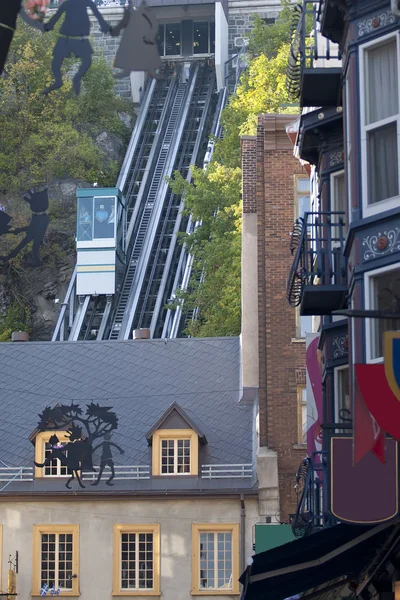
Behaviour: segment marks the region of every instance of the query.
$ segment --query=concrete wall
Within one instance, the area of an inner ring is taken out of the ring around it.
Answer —
[[[78,500],[69,496],[68,500],[46,501],[35,500],[30,502],[21,501],[7,502],[3,497],[0,506],[0,523],[3,527],[2,568],[2,589],[7,583],[8,557],[19,550],[18,595],[25,600],[31,597],[33,524],[80,524],[80,600],[112,600],[112,587],[113,565],[113,526],[118,523],[123,524],[159,523],[161,532],[161,595],[166,600],[187,600],[191,596],[192,522],[214,523],[240,523],[241,505],[240,498],[230,499],[204,499],[200,498],[172,500],[167,499],[97,500]],[[245,560],[253,554],[252,547],[253,526],[258,521],[257,502],[256,498],[245,499],[246,513],[246,542]],[[211,600],[217,600],[212,596],[207,596]]]

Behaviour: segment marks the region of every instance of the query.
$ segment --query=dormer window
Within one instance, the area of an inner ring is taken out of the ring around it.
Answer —
[[[152,444],[153,450],[153,475],[198,475],[198,436],[195,431],[189,429],[165,430],[160,430],[154,431]]]
[[[48,431],[37,433],[35,440],[35,463],[44,465],[43,468],[35,466],[35,478],[48,477],[64,477],[69,475],[68,469],[56,455],[57,453],[54,449],[54,445],[55,441],[54,436],[56,436],[59,444],[64,444],[68,442],[69,438],[66,431],[61,431]]]
[[[173,403],[146,435],[148,442],[152,447],[152,476],[182,476],[189,475],[198,476],[199,444],[207,442],[205,435],[194,421],[177,403]]]
[[[182,439],[161,439],[161,474],[190,474],[190,438],[184,438]]]

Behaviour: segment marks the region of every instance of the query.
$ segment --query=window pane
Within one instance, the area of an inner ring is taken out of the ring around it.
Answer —
[[[215,588],[214,547],[214,533],[204,532],[200,534],[200,572],[199,577],[200,585],[200,589],[211,588]]]
[[[388,42],[372,49],[368,50],[366,54],[367,64],[366,83],[367,81],[367,125],[398,114],[398,85],[397,62],[397,48],[396,39],[393,39]]]
[[[165,25],[159,25],[158,30],[158,32],[156,38],[157,45],[160,56],[164,56],[164,51],[165,31]]]
[[[78,218],[77,237],[77,241],[91,241],[93,238],[93,198],[89,197],[90,198],[80,198],[78,201]]]
[[[161,474],[173,474],[174,472],[175,453],[174,444],[174,440],[161,440]]]
[[[107,238],[109,239],[114,238],[115,218],[115,198],[95,198],[94,215],[94,238],[98,239],[101,238]]]
[[[372,309],[394,312],[400,312],[400,269],[396,269],[382,274],[372,278],[371,292],[372,298]],[[372,331],[372,343],[371,354],[372,358],[378,358],[383,356],[383,335],[385,331],[400,330],[400,319],[370,319]]]
[[[307,389],[305,388],[301,388],[301,403],[302,425],[302,438],[301,442],[306,444],[307,440]]]
[[[208,54],[209,50],[209,26],[208,22],[193,22],[193,54]]]
[[[213,54],[215,53],[215,24],[216,23],[212,22],[210,24],[210,53]]]
[[[165,36],[166,42],[166,55],[180,55],[181,51],[181,26],[179,22],[175,24],[167,24],[165,28],[166,32]]]
[[[217,534],[218,542],[218,556],[217,560],[218,576],[218,583],[217,587],[220,589],[223,588],[232,589],[232,536],[231,532],[222,532]]]
[[[153,589],[153,533],[128,533],[122,534],[121,541],[121,589]],[[128,551],[125,546],[126,540],[128,541]]]
[[[190,440],[178,440],[177,443],[178,452],[177,459],[177,473],[190,473]]]
[[[347,422],[351,421],[351,416],[352,414],[350,401],[349,378],[349,370],[347,366],[346,368],[340,368],[336,369],[336,377],[337,387],[335,391],[335,401],[336,405],[335,416],[337,422]],[[347,431],[338,429],[338,433],[344,433]]]
[[[368,163],[369,205],[398,195],[399,191],[398,184],[398,163],[397,140],[397,124],[394,122],[374,130],[367,133],[367,141]]]

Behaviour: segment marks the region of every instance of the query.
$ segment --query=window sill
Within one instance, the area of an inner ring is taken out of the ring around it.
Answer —
[[[305,344],[306,342],[306,338],[292,338],[291,341],[291,343],[301,343]]]
[[[112,596],[115,597],[119,597],[134,596],[138,597],[139,596],[145,596],[160,597],[161,593],[157,591],[133,590],[128,590],[126,591],[112,592]]]
[[[80,597],[80,592],[73,591],[69,592],[64,592],[61,592],[58,597],[73,597],[77,598]],[[41,597],[41,594],[39,593],[31,593],[31,597]]]
[[[302,450],[307,449],[307,444],[305,443],[298,444],[300,443],[296,444],[295,445],[294,443],[293,448],[297,450]]]
[[[205,591],[193,591],[191,592],[191,596],[240,596],[240,592],[239,591],[227,590],[209,590]]]

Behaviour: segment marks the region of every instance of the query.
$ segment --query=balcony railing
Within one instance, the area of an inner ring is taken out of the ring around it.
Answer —
[[[249,463],[241,464],[207,464],[201,465],[201,477],[204,479],[249,479],[253,477],[254,471],[254,466]],[[0,482],[6,482],[2,488],[0,485],[0,492],[4,489],[11,483],[32,482],[34,479],[33,467],[0,467]],[[150,479],[151,475],[151,470],[149,465],[115,465],[115,480],[139,480]],[[98,476],[98,472],[89,472],[83,471],[83,481],[92,481],[96,480]],[[65,479],[67,475],[62,477],[56,476],[48,476],[41,479],[55,479],[60,478]],[[110,475],[109,471],[102,473],[102,480],[108,479]]]
[[[294,259],[289,276],[287,288],[287,298],[292,307],[300,306],[301,315],[329,315],[334,310],[339,310],[345,306],[347,294],[347,263],[344,253],[345,228],[344,213],[340,212],[325,212],[315,213],[309,212],[295,222],[292,234],[290,249]]]
[[[251,478],[253,474],[253,468],[252,464],[235,464],[231,465],[225,464],[210,465],[202,465],[201,473],[203,478],[211,479],[232,478],[237,478],[244,479]]]
[[[320,25],[318,21],[319,9],[319,2],[314,0],[303,0],[302,4],[294,13],[297,18],[293,28],[292,41],[289,55],[287,71],[287,88],[290,98],[294,100],[300,99],[301,106],[328,106],[335,105],[339,99],[338,88],[341,76],[341,55],[338,46],[322,36],[320,32]]]
[[[301,462],[296,475],[296,487],[298,495],[298,504],[296,513],[292,521],[292,528],[293,532],[296,537],[302,537],[311,533],[318,529],[324,528],[334,525],[335,521],[328,509],[328,502],[326,492],[324,494],[324,485],[326,488],[327,480],[326,460],[327,458],[326,452],[313,452],[312,458],[306,458]]]

